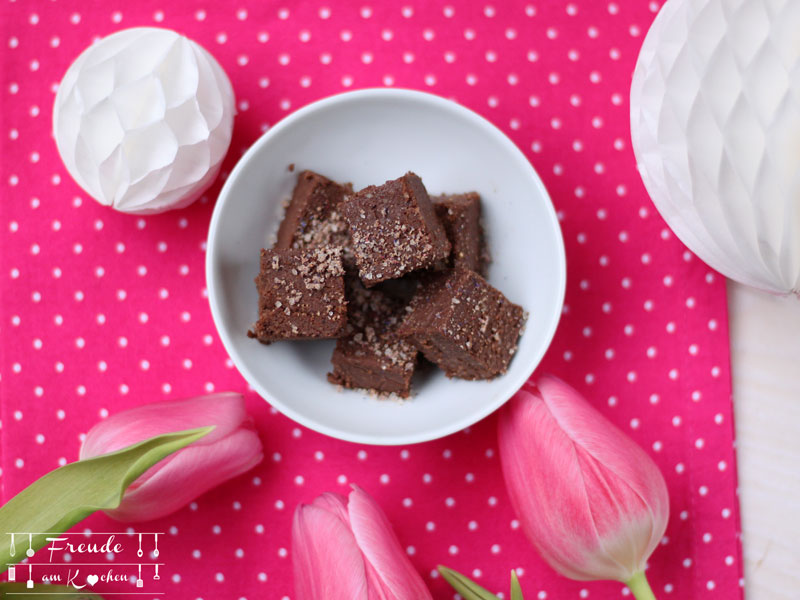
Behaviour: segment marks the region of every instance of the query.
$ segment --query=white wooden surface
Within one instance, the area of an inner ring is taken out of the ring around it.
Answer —
[[[729,304],[735,416],[736,422],[740,497],[742,512],[746,600],[800,600],[800,299],[793,297],[779,298],[729,282]]]

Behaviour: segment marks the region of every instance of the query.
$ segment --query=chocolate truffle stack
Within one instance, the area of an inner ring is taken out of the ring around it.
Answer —
[[[474,192],[430,198],[420,178],[413,173],[354,193],[350,184],[342,185],[311,171],[301,172],[273,250],[261,250],[261,269],[256,281],[259,297],[259,318],[249,335],[267,343],[283,339],[338,338],[328,378],[333,384],[407,397],[420,352],[449,376],[473,380],[492,378],[505,372],[515,352],[524,320],[523,310],[483,279],[488,262],[488,251],[482,231],[480,197]]]

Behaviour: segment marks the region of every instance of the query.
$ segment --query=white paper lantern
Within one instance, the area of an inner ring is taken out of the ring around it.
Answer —
[[[69,68],[58,89],[53,112],[54,135],[60,155],[69,173],[83,189],[100,203],[128,213],[153,213],[185,206],[194,201],[213,181],[230,144],[234,112],[234,97],[230,81],[217,61],[199,45],[173,31],[155,28],[132,28],[110,35],[85,50]]]
[[[633,146],[642,178],[657,208],[678,237],[704,261],[733,280],[777,293],[797,293],[800,289],[800,0],[668,0],[660,11],[643,44],[635,70],[631,92],[631,122]]]

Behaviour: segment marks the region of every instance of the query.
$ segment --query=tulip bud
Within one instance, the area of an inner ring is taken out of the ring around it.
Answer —
[[[226,392],[172,402],[149,404],[118,413],[97,424],[88,432],[80,450],[80,458],[84,459],[112,452],[160,434],[212,425],[215,429],[201,439],[161,461],[148,470],[129,486],[119,507],[106,513],[119,521],[142,521],[163,517],[177,510],[198,496],[227,480],[248,471],[263,459],[263,449],[251,419],[246,412],[243,397],[238,393]]]
[[[525,386],[502,410],[499,420],[498,441],[504,477],[511,500],[526,535],[546,561],[557,571],[575,580],[611,579],[629,583],[633,591],[647,587],[643,574],[647,560],[658,544],[666,528],[669,509],[666,483],[654,461],[633,441],[597,411],[575,390],[559,379],[545,375],[533,386]]]
[[[403,550],[387,518],[377,503],[363,490],[354,486],[348,497],[332,493],[324,493],[308,505],[299,505],[295,511],[292,534],[295,589],[297,600],[369,600],[376,598],[384,600],[432,600],[430,593]]]

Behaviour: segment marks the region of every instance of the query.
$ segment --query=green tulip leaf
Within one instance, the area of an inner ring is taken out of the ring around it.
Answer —
[[[0,573],[8,569],[9,564],[18,562],[25,557],[25,552],[18,552],[13,557],[10,550],[12,537],[9,533],[34,533],[31,546],[35,551],[46,545],[48,536],[64,532],[94,512],[118,507],[128,486],[152,466],[169,455],[193,443],[212,431],[212,426],[157,436],[115,452],[71,463],[48,473],[20,492],[0,508]]]
[[[33,600],[59,600],[63,599],[72,600],[103,600],[102,596],[93,593],[80,591],[69,586],[51,585],[38,585],[33,589],[27,589],[25,583],[0,583],[0,598],[8,598],[22,596],[29,596]]]
[[[520,584],[515,570],[511,570],[511,577],[510,600],[524,600]]]
[[[461,595],[464,600],[500,600],[497,596],[477,584],[465,576],[440,564],[437,568],[440,573],[456,592]]]

